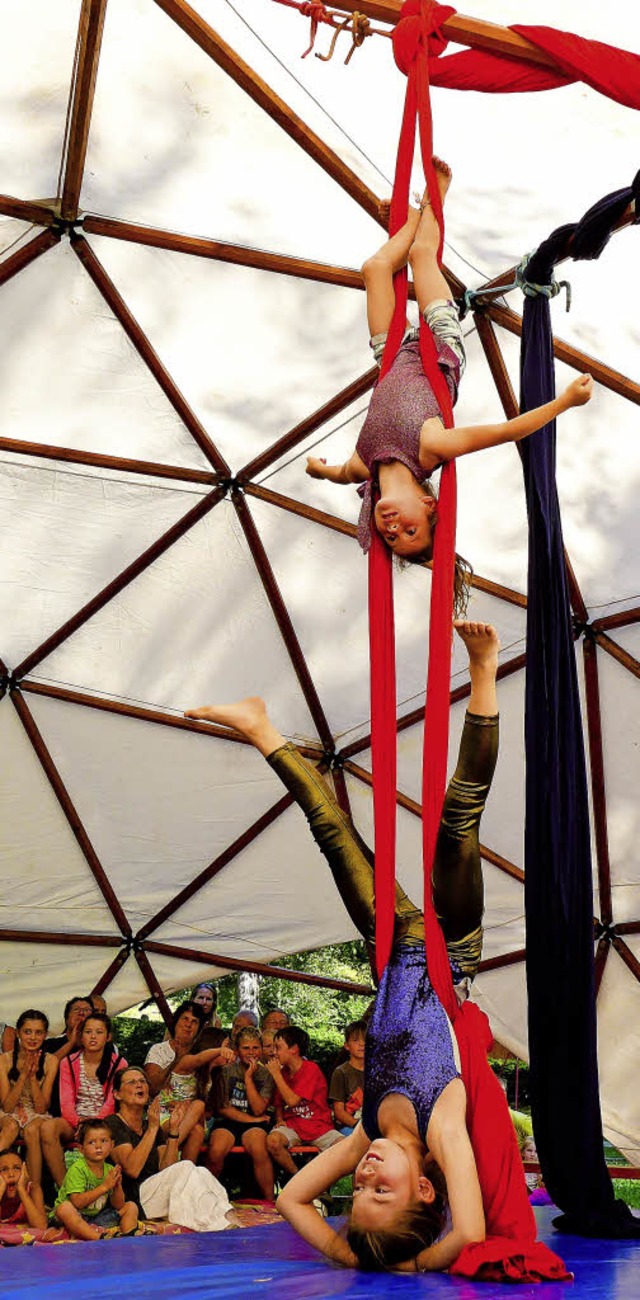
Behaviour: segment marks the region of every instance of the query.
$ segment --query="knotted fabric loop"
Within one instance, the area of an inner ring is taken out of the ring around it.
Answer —
[[[568,280],[557,281],[552,271],[548,284],[539,284],[526,278],[526,272],[534,253],[527,253],[516,269],[515,278],[515,283],[522,291],[525,296],[531,298],[540,296],[550,299],[558,295],[564,287],[566,291],[566,312],[570,310],[572,297],[570,284]]]
[[[441,30],[441,25],[457,11],[452,7],[436,4],[431,5],[426,17],[422,17],[420,0],[405,0],[401,10],[400,18],[395,28],[392,38],[395,62],[401,72],[408,77],[411,66],[421,51],[431,58],[437,58],[446,49],[448,42]]]

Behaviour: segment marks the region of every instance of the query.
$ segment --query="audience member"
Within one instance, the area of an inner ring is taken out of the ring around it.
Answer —
[[[288,1026],[276,1032],[276,1057],[268,1063],[267,1068],[275,1083],[277,1091],[274,1097],[276,1125],[267,1137],[267,1148],[274,1160],[288,1173],[295,1174],[296,1166],[289,1152],[289,1147],[301,1143],[315,1146],[321,1151],[344,1139],[332,1125],[332,1118],[328,1103],[327,1083],[318,1065],[304,1057],[309,1045],[309,1038],[305,1031],[293,1026]]]
[[[274,1083],[268,1071],[260,1062],[262,1048],[261,1037],[256,1027],[246,1027],[238,1031],[235,1040],[237,1061],[224,1067],[221,1073],[222,1096],[218,1109],[218,1116],[211,1133],[208,1150],[208,1165],[215,1177],[220,1177],[226,1156],[234,1145],[242,1145],[251,1157],[255,1178],[263,1198],[272,1202],[274,1193],[274,1171],[267,1149],[268,1107],[274,1092]]]
[[[0,1224],[20,1224],[24,1223],[33,1228],[47,1229],[47,1217],[41,1186],[30,1183],[26,1164],[15,1150],[11,1149],[0,1153]]]
[[[179,1006],[174,1015],[170,1039],[153,1045],[147,1055],[144,1068],[152,1093],[161,1095],[160,1127],[167,1131],[172,1107],[178,1102],[185,1101],[189,1104],[180,1124],[179,1144],[184,1158],[196,1161],[204,1135],[204,1101],[199,1094],[204,1090],[196,1072],[200,1066],[219,1066],[227,1064],[235,1058],[232,1050],[224,1046],[198,1051],[194,1046],[204,1020],[204,1013],[199,1005],[189,1001]]]
[[[275,1031],[267,1030],[262,1032],[262,1062],[266,1063],[275,1057]]]
[[[262,1032],[270,1032],[274,1034],[280,1029],[287,1027],[290,1023],[290,1019],[287,1013],[279,1008],[271,1008],[263,1015],[261,1024]]]
[[[232,1024],[230,1038],[231,1036],[231,1042],[235,1047],[235,1039],[240,1030],[246,1028],[257,1028],[258,1024],[258,1018],[257,1014],[249,1009],[240,1009],[234,1017]]]
[[[136,1231],[138,1218],[137,1205],[132,1201],[126,1201],[121,1184],[122,1174],[121,1167],[107,1162],[115,1144],[106,1121],[86,1118],[80,1125],[78,1132],[81,1153],[68,1170],[60,1187],[50,1220],[65,1227],[72,1237],[83,1240],[98,1240],[110,1228],[119,1226],[123,1234]]]
[[[214,984],[204,982],[196,986],[193,991],[191,1001],[201,1006],[205,1014],[205,1019],[203,1027],[203,1035],[208,1030],[212,1029],[220,1031],[221,1027],[220,1019],[217,1014],[217,990]]]
[[[0,1052],[12,1052],[16,1034],[15,1028],[0,1020]]]
[[[92,1118],[103,1119],[115,1111],[114,1077],[117,1070],[126,1067],[127,1063],[111,1040],[111,1021],[104,1013],[92,1012],[81,1024],[80,1048],[62,1059],[60,1066],[59,1089],[61,1116],[47,1119],[42,1128],[42,1144],[44,1156],[57,1186],[61,1185],[66,1173],[62,1144],[72,1142],[80,1121]]]
[[[33,1185],[40,1185],[42,1177],[42,1158],[41,1135],[42,1124],[49,1116],[49,1105],[54,1081],[58,1068],[56,1058],[45,1050],[45,1041],[49,1023],[45,1013],[29,1008],[18,1017],[16,1028],[17,1036],[11,1053],[3,1053],[0,1057],[0,1105],[5,1114],[1,1116],[0,1139],[4,1148],[12,1144],[19,1135],[24,1137],[29,1175]]]
[[[117,1111],[108,1121],[115,1142],[114,1155],[123,1171],[123,1187],[127,1198],[136,1202],[148,1218],[164,1217],[196,1231],[214,1231],[228,1226],[225,1216],[230,1207],[225,1191],[207,1169],[197,1167],[188,1160],[179,1160],[179,1131],[188,1106],[187,1102],[178,1103],[171,1110],[168,1134],[163,1135],[160,1126],[161,1105],[159,1095],[149,1106],[149,1086],[143,1071],[134,1066],[117,1073],[115,1087]]]
[[[108,1014],[107,1005],[105,998],[102,994],[92,993],[91,996],[91,1001],[94,1011],[106,1015]]]
[[[90,998],[82,996],[73,996],[66,1004],[64,1010],[65,1031],[62,1035],[49,1039],[45,1043],[45,1050],[56,1057],[59,1063],[73,1051],[77,1051],[80,1047],[82,1026],[86,1018],[94,1009]],[[61,1116],[59,1092],[59,1075],[57,1075],[54,1084],[50,1107],[51,1114],[56,1117]]]
[[[334,1115],[336,1124],[342,1134],[348,1136],[360,1121],[363,1099],[365,1042],[367,1025],[360,1019],[348,1025],[345,1031],[345,1049],[348,1054],[348,1059],[333,1071],[329,1092],[329,1097],[333,1104]]]
[[[117,1071],[114,1080],[115,1114],[109,1117],[109,1127],[114,1139],[113,1155],[123,1170],[123,1188],[126,1199],[140,1204],[140,1185],[147,1179],[179,1160],[178,1130],[187,1110],[188,1102],[177,1103],[171,1108],[169,1130],[165,1135],[160,1127],[161,1101],[158,1095],[149,1106],[150,1088],[143,1069],[138,1067],[127,1067]]]

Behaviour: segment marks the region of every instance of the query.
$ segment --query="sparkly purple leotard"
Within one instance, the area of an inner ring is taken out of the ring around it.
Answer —
[[[458,1077],[447,1016],[429,981],[426,966],[424,946],[419,944],[396,945],[380,982],[366,1037],[364,1098],[361,1122],[370,1141],[381,1135],[378,1123],[378,1110],[383,1098],[392,1093],[404,1094],[411,1102],[415,1111],[419,1135],[424,1139],[435,1103],[447,1084]]]
[[[365,553],[370,547],[373,504],[373,489],[377,484],[377,465],[395,460],[405,464],[420,482],[428,477],[419,460],[420,432],[425,419],[442,416],[439,405],[422,365],[419,341],[408,340],[400,348],[391,368],[374,390],[367,415],[356,445],[356,450],[372,476],[358,490],[363,500],[358,526],[358,539]],[[452,404],[456,402],[460,371],[459,359],[448,344],[434,334],[439,366],[444,374],[451,396]]]

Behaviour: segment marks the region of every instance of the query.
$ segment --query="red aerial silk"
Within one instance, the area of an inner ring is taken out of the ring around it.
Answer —
[[[442,471],[433,567],[423,773],[423,843],[425,878],[425,929],[428,972],[433,985],[454,1026],[460,1049],[462,1074],[467,1092],[467,1122],[482,1191],[488,1239],[464,1249],[451,1271],[462,1275],[528,1282],[543,1278],[566,1279],[570,1277],[558,1256],[536,1240],[536,1226],[528,1198],[515,1135],[502,1091],[486,1060],[492,1037],[487,1017],[471,1003],[457,1007],[445,943],[432,901],[431,870],[444,793],[447,761],[456,496],[455,463],[449,462]],[[396,747],[394,638],[391,557],[374,528],[369,559],[372,739],[376,886],[376,962],[381,975],[392,949],[394,919]],[[443,231],[442,209],[432,162],[432,123],[429,94],[429,58],[446,46],[438,27],[454,11],[426,0],[407,0],[394,34],[395,60],[408,79],[391,210],[390,233],[394,233],[406,220],[417,114],[419,122],[422,159],[431,202],[441,231],[439,261],[442,253]],[[423,366],[438,399],[446,427],[454,425],[449,392],[439,367],[432,334],[421,320],[420,344]],[[406,315],[407,269],[395,278],[396,305],[380,375],[385,376],[400,346]]]
[[[609,98],[636,110],[640,109],[640,55],[566,32],[542,26],[511,25],[512,30],[552,56],[560,71],[528,63],[516,57],[477,50],[467,50],[441,59],[431,57],[429,71],[431,84],[442,87],[496,93],[545,90],[582,81]]]
[[[379,977],[386,966],[392,948],[394,920],[396,753],[395,662],[391,555],[373,526],[369,562],[369,618],[370,632],[372,747],[376,888],[376,964]],[[442,472],[435,542],[430,616],[429,661],[425,718],[425,759],[423,767],[423,849],[424,853],[426,938],[431,961],[441,968],[441,983],[446,977],[448,962],[444,942],[431,899],[430,874],[445,788],[448,741],[451,638],[455,536],[456,482],[454,462],[447,463]],[[409,186],[415,143],[416,117],[419,121],[422,159],[430,199],[440,227],[439,262],[442,256],[443,234],[442,206],[432,161],[433,145],[429,91],[428,54],[445,47],[438,27],[443,18],[454,12],[423,0],[410,0],[394,33],[394,53],[408,79],[405,106],[399,144],[390,221],[391,235],[407,221]],[[439,367],[432,334],[421,319],[420,342],[423,366],[439,403],[447,428],[454,424],[448,387]],[[393,362],[405,327],[407,296],[406,267],[395,277],[395,309],[381,368],[382,379]],[[407,41],[407,20],[412,27]]]
[[[483,1279],[524,1282],[545,1279],[567,1280],[571,1278],[559,1256],[543,1244],[536,1241],[536,1223],[528,1197],[517,1140],[502,1088],[486,1059],[493,1037],[487,1017],[475,1004],[466,1001],[456,1012],[454,1027],[461,1057],[461,1073],[467,1096],[467,1126],[473,1149],[482,1194],[486,1225],[486,1240],[465,1247],[451,1268],[450,1273]]]

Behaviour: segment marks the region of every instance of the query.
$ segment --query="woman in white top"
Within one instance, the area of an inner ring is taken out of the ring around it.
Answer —
[[[182,1101],[188,1103],[179,1130],[179,1144],[184,1159],[196,1161],[204,1138],[204,1099],[200,1096],[201,1085],[196,1073],[201,1066],[218,1067],[234,1061],[234,1053],[226,1044],[202,1051],[197,1050],[196,1041],[206,1018],[201,1006],[189,1000],[177,1008],[173,1019],[170,1038],[151,1047],[145,1060],[144,1071],[152,1094],[160,1097],[160,1128],[168,1133],[171,1108]]]

